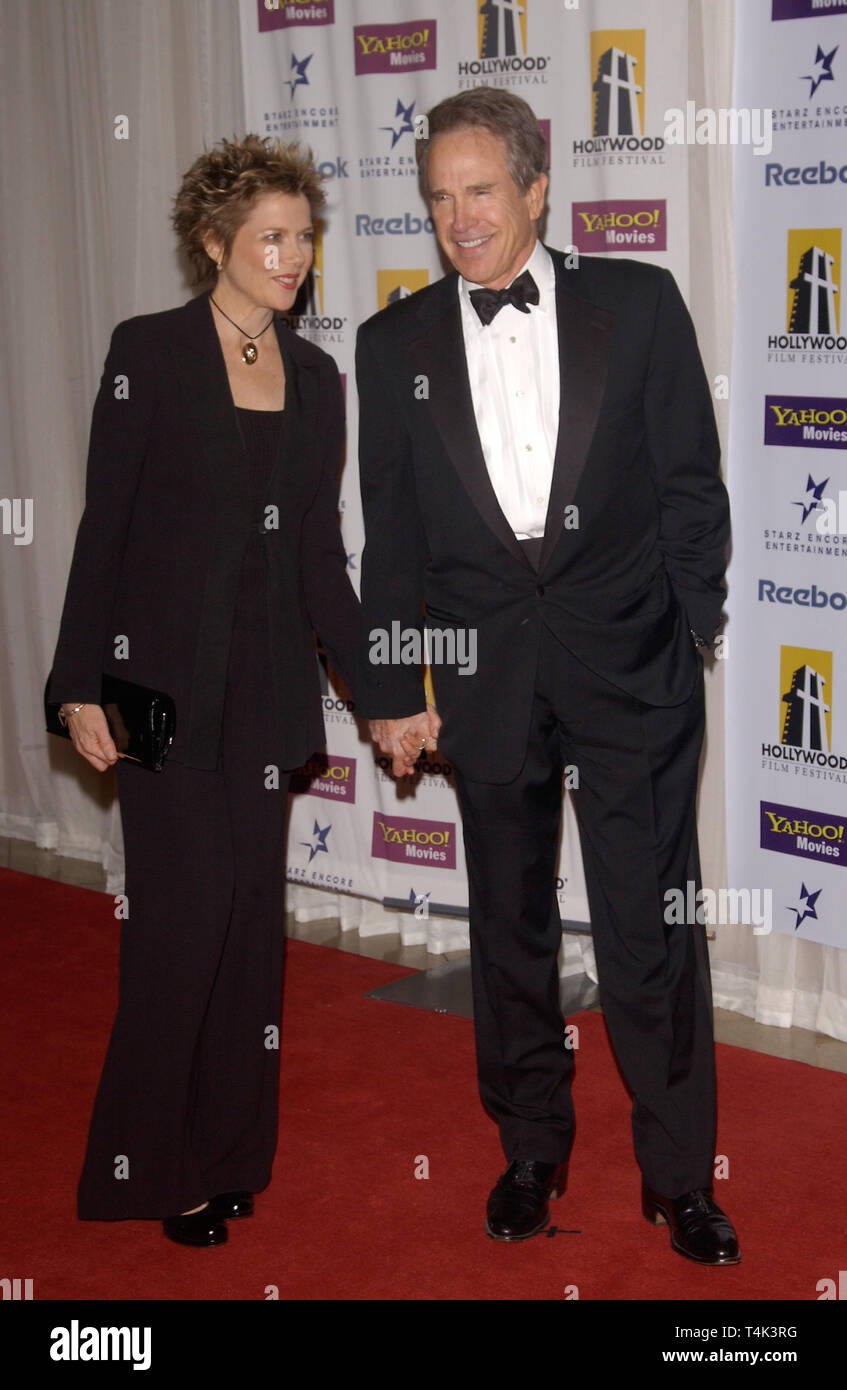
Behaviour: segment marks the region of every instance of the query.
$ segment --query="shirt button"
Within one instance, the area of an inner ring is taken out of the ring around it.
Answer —
[[[529,444],[525,445],[526,451],[532,451],[532,446]]]
[[[535,590],[537,597],[543,597],[545,592],[545,587],[542,585],[538,585]]]
[[[516,342],[516,337],[511,335],[509,340],[512,344]]]
[[[524,392],[521,390],[517,390],[515,394],[517,398],[521,398],[524,396]]]

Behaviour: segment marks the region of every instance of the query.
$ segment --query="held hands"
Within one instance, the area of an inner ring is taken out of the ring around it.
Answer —
[[[72,742],[77,752],[89,762],[96,770],[103,772],[118,761],[119,755],[109,730],[105,714],[101,706],[94,704],[85,704],[83,708],[68,718],[67,725]],[[66,712],[75,708],[74,704],[66,704],[61,707]]]
[[[426,711],[404,718],[368,721],[372,739],[384,754],[392,757],[392,770],[395,777],[413,774],[417,760],[423,752],[434,751],[437,747],[437,739],[442,721],[434,706],[428,704]]]

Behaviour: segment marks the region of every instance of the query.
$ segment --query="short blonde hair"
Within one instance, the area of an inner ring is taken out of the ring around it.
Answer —
[[[215,263],[204,248],[203,241],[211,232],[221,243],[224,259],[228,255],[235,236],[256,200],[265,193],[302,194],[307,198],[313,218],[319,213],[326,201],[322,176],[316,168],[311,150],[301,150],[298,141],[287,145],[279,140],[248,133],[243,140],[222,140],[196,159],[184,176],[174,203],[172,220],[180,245],[190,260],[194,270],[194,284],[200,284],[210,278],[215,269]]]

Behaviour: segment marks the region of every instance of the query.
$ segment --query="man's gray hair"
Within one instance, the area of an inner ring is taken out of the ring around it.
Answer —
[[[547,148],[545,139],[532,108],[521,98],[506,90],[488,87],[477,87],[444,99],[428,112],[428,139],[416,139],[416,157],[424,189],[428,193],[427,170],[429,148],[436,135],[462,129],[482,127],[505,142],[507,166],[514,182],[523,195],[545,170],[547,159]]]

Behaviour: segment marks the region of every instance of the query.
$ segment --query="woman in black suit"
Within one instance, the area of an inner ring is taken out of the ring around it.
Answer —
[[[268,1185],[276,1145],[284,887],[284,824],[288,777],[324,740],[314,633],[343,677],[352,683],[358,635],[358,603],[350,583],[337,519],[337,480],[343,444],[343,401],[339,373],[327,354],[296,337],[277,317],[290,309],[313,260],[313,218],[325,200],[318,173],[297,148],[248,135],[243,142],[222,142],[188,170],[175,203],[174,224],[182,246],[212,290],[176,309],[127,320],[115,329],[93,415],[84,513],[77,537],[51,680],[51,699],[62,701],[76,750],[100,771],[119,761],[99,699],[103,671],[174,696],[177,712],[176,738],[160,776],[120,762],[117,777],[125,844],[128,915],[122,926],[119,1006],[94,1107],[77,1201],[81,1219],[161,1218],[169,1238],[200,1247],[226,1241],[225,1219],[252,1214],[252,1195]]]

